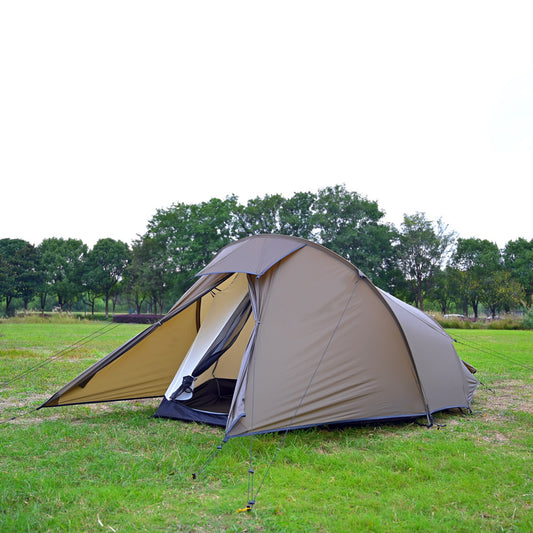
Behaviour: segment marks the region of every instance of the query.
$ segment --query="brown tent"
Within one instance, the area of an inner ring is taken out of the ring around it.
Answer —
[[[427,417],[440,410],[456,407],[469,408],[478,382],[457,355],[451,338],[437,323],[420,311],[377,288],[355,267],[326,248],[302,239],[279,235],[258,235],[241,240],[224,247],[199,274],[199,279],[160,322],[150,327],[95,364],[56,393],[41,407],[164,396],[156,416],[215,423],[226,426],[226,438],[250,434],[320,425],[384,419]]]

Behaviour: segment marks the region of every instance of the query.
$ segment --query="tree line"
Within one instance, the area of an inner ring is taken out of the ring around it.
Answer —
[[[341,185],[336,185],[313,192],[298,192],[288,199],[278,194],[255,198],[242,205],[234,195],[197,204],[176,203],[167,208],[159,209],[148,223],[146,233],[129,244],[103,237],[91,249],[79,239],[48,238],[35,246],[21,239],[0,238],[0,299],[8,316],[20,309],[37,309],[43,312],[51,303],[62,312],[81,305],[93,313],[97,299],[104,299],[106,317],[118,302],[126,303],[130,310],[140,313],[143,306],[148,303],[153,312],[161,314],[190,286],[196,273],[207,264],[218,250],[232,241],[254,234],[277,233],[301,237],[321,244],[353,263],[379,287],[422,309],[429,303],[445,314],[451,311],[478,317],[482,308],[493,316],[504,311],[530,308],[533,289],[533,242],[521,238],[508,242],[501,251],[495,243],[477,238],[460,238],[440,220],[431,221],[421,212],[405,216],[399,229],[383,221],[384,213],[378,205]]]

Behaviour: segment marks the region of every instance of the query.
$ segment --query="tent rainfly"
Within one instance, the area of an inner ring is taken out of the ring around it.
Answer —
[[[225,425],[225,438],[320,425],[391,419],[426,417],[431,421],[433,413],[450,408],[469,408],[478,382],[456,352],[451,337],[433,320],[422,312],[374,286],[366,276],[344,259],[320,245],[298,238],[279,235],[256,235],[234,242],[224,247],[198,275],[198,279],[163,318],[90,367],[46,401],[41,407],[155,397],[163,397],[155,416]]]

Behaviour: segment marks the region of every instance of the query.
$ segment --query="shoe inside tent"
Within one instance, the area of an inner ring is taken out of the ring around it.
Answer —
[[[455,351],[453,340],[431,317],[374,286],[364,274],[344,259],[318,244],[297,238],[279,235],[258,235],[234,242],[223,248],[199,274],[196,282],[162,319],[86,370],[51,397],[42,407],[154,397],[163,397],[155,416],[225,425],[226,438],[266,432],[329,424],[339,424],[373,420],[430,417],[437,411],[456,407],[469,408],[478,382]]]

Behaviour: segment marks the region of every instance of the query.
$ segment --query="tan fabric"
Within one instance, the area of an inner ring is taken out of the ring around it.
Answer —
[[[453,344],[453,340],[440,325],[424,313],[387,293],[382,292],[388,303],[398,319],[409,343],[428,405],[429,411],[433,412],[457,405],[458,397],[463,405],[470,405],[477,381],[465,367],[457,355]]]
[[[196,306],[190,306],[181,313],[163,324],[118,358],[98,371],[85,386],[74,386],[62,393],[56,404],[58,405],[89,402],[162,396],[180,365],[196,335]]]

